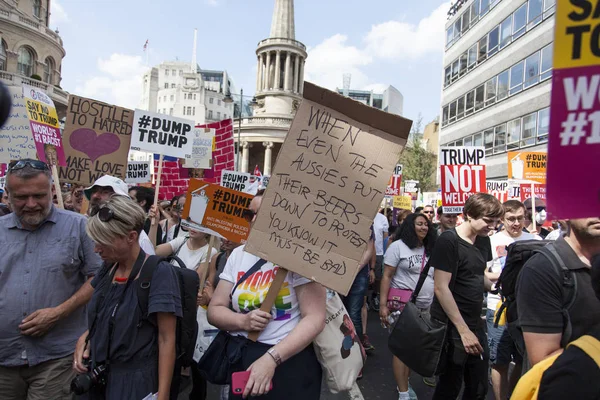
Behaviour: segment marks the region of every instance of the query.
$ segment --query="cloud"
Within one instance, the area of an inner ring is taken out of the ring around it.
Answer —
[[[51,8],[50,12],[51,16],[51,22],[55,25],[61,23],[65,23],[69,21],[69,18],[66,12],[62,6],[58,1],[54,0],[52,1],[51,2]]]
[[[208,6],[212,6],[214,7],[219,5],[219,0],[205,0],[206,4],[210,5]]]
[[[444,44],[445,26],[447,11],[450,6],[449,2],[441,5],[437,8],[428,16],[419,21],[417,25],[405,22],[397,21],[389,21],[373,26],[365,38],[366,48],[366,52],[378,58],[397,60],[414,60],[432,52],[438,52],[442,51]]]
[[[134,108],[138,106],[142,93],[142,85],[143,75],[147,69],[142,60],[142,57],[116,53],[105,59],[99,58],[97,64],[98,69],[101,74],[93,76],[77,87],[75,92],[85,97],[89,97],[109,103],[129,108]]]

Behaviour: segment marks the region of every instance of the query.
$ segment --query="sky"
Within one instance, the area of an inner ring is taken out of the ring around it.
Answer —
[[[66,52],[62,67],[62,87],[69,92],[126,107],[135,108],[140,101],[142,74],[151,66],[172,60],[191,61],[194,28],[198,29],[197,61],[202,69],[227,70],[238,89],[243,88],[245,94],[254,94],[256,85],[256,47],[259,41],[269,37],[274,0],[85,0],[52,0],[50,27],[59,30]],[[449,1],[433,0],[295,0],[296,39],[304,43],[308,51],[305,79],[330,89],[343,86],[343,74],[351,73],[351,88],[380,91],[389,85],[395,86],[404,95],[404,116],[414,120],[421,112],[425,125],[439,115],[442,77],[442,63],[446,14],[450,5]],[[149,44],[148,54],[142,50],[147,39]]]

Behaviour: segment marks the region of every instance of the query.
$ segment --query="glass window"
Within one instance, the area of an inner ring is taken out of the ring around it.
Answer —
[[[458,102],[454,101],[450,103],[450,111],[449,116],[450,114],[449,122],[454,122],[456,119],[457,107],[456,109],[457,103]]]
[[[221,113],[219,112],[217,112],[217,120],[220,120],[221,118]]]
[[[169,87],[167,82],[166,84],[165,82],[164,87],[166,89]]]
[[[210,110],[208,112],[208,117],[209,119],[213,119],[213,112],[214,111]]]
[[[475,65],[477,61],[477,44],[474,44],[468,51],[468,68],[470,69],[475,66]]]
[[[506,124],[502,124],[500,125],[495,127],[494,144],[494,154],[500,153],[506,151]]]
[[[179,70],[179,76],[182,76],[183,74],[183,70]]]
[[[538,119],[537,142],[542,143],[547,142],[548,138],[549,126],[549,107],[539,111],[538,114]]]
[[[463,35],[469,28],[470,24],[470,16],[469,9],[468,9],[463,13],[462,18],[462,31]]]
[[[6,52],[6,47],[4,42],[2,41],[0,41],[0,71],[5,71],[6,69],[6,61],[7,57]]]
[[[463,139],[463,145],[466,146],[472,146],[472,136],[468,136]]]
[[[542,16],[543,0],[528,0],[528,30],[542,21]]]
[[[554,8],[556,3],[556,0],[544,0],[544,18],[546,18],[550,13],[554,12]]]
[[[212,104],[214,103],[214,98],[210,97],[209,98],[209,103]]]
[[[473,146],[483,146],[483,133],[478,133],[473,136]]]
[[[461,77],[466,73],[467,69],[467,52],[466,52],[462,54],[459,59],[459,76]]]
[[[442,120],[442,124],[443,126],[447,124],[448,123],[449,113],[449,107],[448,105],[444,107],[443,106]]]
[[[486,15],[489,10],[490,6],[490,0],[481,0],[480,12],[480,16]]]
[[[462,22],[461,18],[457,18],[457,19],[454,24],[454,38],[455,40],[459,38],[461,35],[461,28]]]
[[[165,71],[165,76],[169,76],[169,71],[167,68]]]
[[[459,139],[461,140],[457,140],[454,144],[456,146],[463,146],[463,139]]]
[[[446,31],[446,46],[448,46],[452,43],[453,39],[453,26],[450,26]]]
[[[176,70],[172,70],[172,76],[176,76]]]
[[[503,48],[511,42],[512,38],[512,15],[511,15],[503,21],[500,26],[500,40],[499,49]]]
[[[485,155],[492,155],[493,153],[494,139],[494,132],[493,128],[485,131],[484,132],[484,139]]]
[[[499,38],[499,33],[500,27],[498,26],[489,32],[488,37],[488,57],[492,56],[493,55],[498,52]]]
[[[488,37],[486,36],[480,40],[478,44],[479,48],[478,62],[481,62],[485,60],[487,56],[487,41]]]
[[[459,68],[459,60],[457,60],[453,62],[452,67],[452,82],[453,82],[458,78]]]
[[[484,106],[484,94],[485,90],[484,89],[484,85],[481,85],[475,89],[475,111],[477,111],[483,108]]]
[[[462,119],[464,117],[465,107],[465,96],[461,96],[457,101],[457,120],[460,119]]]
[[[34,0],[33,3],[33,15],[37,18],[41,18],[41,0]]]
[[[170,108],[169,113],[169,115],[173,115],[173,108]]]
[[[220,106],[221,106],[221,102],[220,98],[217,102],[217,105]]]
[[[498,75],[498,79],[497,98],[496,96],[497,101],[499,101],[507,97],[508,96],[509,88],[509,70],[506,70]]]
[[[523,118],[523,131],[522,135],[521,146],[527,146],[535,144],[536,138],[537,112],[535,112],[529,115],[528,115]]]
[[[171,88],[176,88],[176,86],[173,82],[173,84],[171,84]]]
[[[552,74],[553,50],[553,45],[551,44],[541,50],[541,61],[540,80],[544,80],[550,78]]]
[[[540,60],[540,52],[536,52],[530,56],[525,60],[525,77],[524,88],[527,88],[536,84],[539,82]]]
[[[32,52],[28,48],[22,47],[18,49],[18,64],[17,69],[19,74],[29,77],[33,74],[33,65],[34,57]]]
[[[471,91],[466,94],[466,97],[465,116],[467,116],[473,113],[474,111],[474,107],[475,91]]]
[[[55,67],[55,66],[54,62],[52,58],[48,57],[45,61],[44,70],[44,82],[51,84],[53,84],[53,75]]]
[[[170,101],[174,101],[174,95],[170,95]]]
[[[479,0],[476,0],[471,4],[470,11],[471,24],[475,23],[478,20],[479,16]]]
[[[486,106],[490,105],[495,103],[496,99],[497,81],[497,77],[493,77],[493,78],[487,81],[485,87],[486,92],[485,103]]]
[[[523,83],[524,65],[524,61],[522,61],[512,67],[511,66],[510,75],[510,95],[516,94],[522,90]]]
[[[517,9],[513,15],[513,40],[525,33],[525,29],[527,20],[527,3],[525,3],[518,9]]]
[[[447,66],[445,70],[444,81],[444,86],[446,86],[450,84],[451,82],[451,73],[452,69],[451,66]]]
[[[508,122],[507,127],[507,149],[508,151],[520,148],[519,147],[519,143],[521,138],[521,117],[512,121]]]

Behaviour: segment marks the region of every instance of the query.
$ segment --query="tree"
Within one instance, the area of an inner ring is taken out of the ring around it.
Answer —
[[[423,143],[423,134],[422,130],[423,120],[421,113],[419,113],[417,118],[413,123],[411,131],[405,148],[399,159],[399,163],[403,165],[403,180],[415,180],[419,181],[419,187],[422,192],[436,191],[437,187],[435,179],[437,167],[437,155],[427,150]]]

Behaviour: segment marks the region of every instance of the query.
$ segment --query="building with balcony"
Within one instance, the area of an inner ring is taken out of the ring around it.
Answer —
[[[7,0],[0,3],[0,81],[9,86],[19,86],[26,84],[43,89],[54,100],[59,118],[65,117],[68,98],[68,94],[60,88],[62,60],[66,54],[62,40],[57,31],[49,29],[50,11],[50,0]]]
[[[382,93],[375,93],[374,91],[356,90],[351,89],[346,92],[342,89],[337,88],[338,93],[370,106],[386,112],[402,116],[403,114],[403,96],[401,92],[393,86],[389,85]]]
[[[505,179],[507,175],[507,152],[520,149],[532,151],[546,151],[548,136],[554,26],[555,0],[472,0],[460,2],[449,16],[446,27],[441,114],[440,146],[485,146],[488,179]]]

